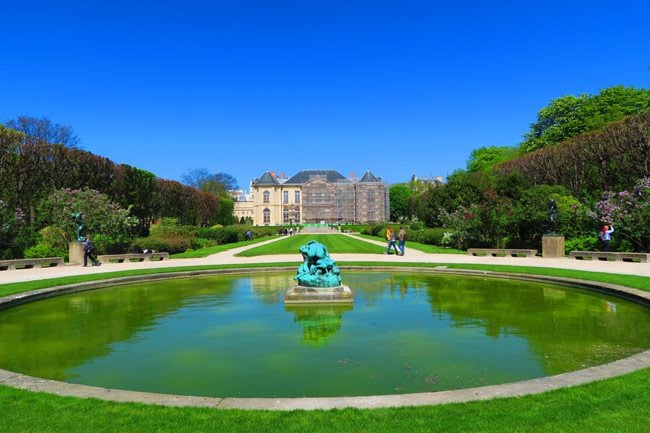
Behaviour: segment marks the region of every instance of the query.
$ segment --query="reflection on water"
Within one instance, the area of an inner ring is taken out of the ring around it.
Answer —
[[[316,396],[359,395],[442,390],[516,381],[574,370],[614,360],[650,348],[650,315],[647,308],[618,299],[549,284],[471,277],[419,274],[345,272],[345,282],[355,293],[355,305],[284,306],[281,294],[292,282],[290,273],[263,273],[253,276],[217,276],[147,282],[56,297],[0,312],[0,367],[36,376],[100,386],[159,392],[213,396]]]
[[[294,321],[302,326],[303,330],[303,343],[316,347],[325,345],[329,339],[341,329],[342,318],[344,313],[353,309],[353,304],[341,305],[285,305],[285,311],[293,313],[294,317]]]

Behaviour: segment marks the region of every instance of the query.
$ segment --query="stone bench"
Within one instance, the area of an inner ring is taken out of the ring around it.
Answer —
[[[646,253],[618,252],[607,252],[585,251],[570,251],[569,256],[578,260],[588,260],[611,261],[635,262],[644,263],[648,263],[650,256],[650,254]]]
[[[50,257],[48,258],[18,259],[4,260],[0,260],[0,271],[7,270],[27,269],[31,269],[37,267],[50,267],[61,266],[65,263],[62,257]]]
[[[132,262],[155,261],[169,260],[169,252],[156,252],[154,253],[136,253],[118,254],[98,255],[98,260],[103,263],[117,263]]]
[[[533,249],[509,249],[487,248],[469,248],[467,251],[468,255],[477,256],[507,257],[533,257],[537,254],[537,250]]]

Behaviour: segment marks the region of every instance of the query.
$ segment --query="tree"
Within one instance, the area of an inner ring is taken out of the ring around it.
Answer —
[[[523,151],[528,152],[564,141],[581,133],[600,129],[609,123],[619,120],[627,116],[644,112],[650,109],[650,90],[619,86],[601,90],[600,94],[594,95],[583,94],[577,97],[569,95],[554,99],[545,107],[539,111],[537,121],[530,126],[530,131],[524,135],[524,140],[520,146]]]
[[[35,233],[32,225],[26,221],[25,214],[21,208],[15,208],[0,199],[0,259],[11,259],[23,257],[23,252],[25,248],[35,243]]]
[[[53,144],[61,144],[71,148],[77,148],[81,143],[81,141],[71,126],[65,126],[51,121],[46,116],[40,119],[30,116],[19,116],[15,119],[12,119],[4,123],[7,127],[23,133],[27,136]]]
[[[206,168],[199,168],[197,169],[193,169],[184,174],[181,178],[182,182],[197,189],[205,190],[206,184],[213,182],[223,185],[224,192],[225,191],[231,190],[239,188],[236,179],[232,176],[226,173],[210,173]],[[216,185],[208,185],[207,188],[214,189]]]
[[[397,221],[405,219],[410,219],[412,215],[412,201],[413,191],[405,184],[397,184],[391,186],[389,190],[390,202],[390,221]]]
[[[129,240],[132,229],[138,225],[138,219],[130,215],[130,211],[121,207],[116,203],[112,202],[107,195],[91,189],[74,190],[70,189],[62,189],[54,192],[41,204],[40,215],[42,226],[50,226],[58,228],[62,234],[61,244],[65,246],[76,238],[76,228],[71,213],[80,211],[83,215],[83,220],[88,232],[93,235],[101,234],[110,238],[112,242],[121,243]]]
[[[518,152],[516,148],[505,146],[499,147],[495,146],[483,147],[473,150],[470,155],[470,158],[467,162],[467,171],[472,172],[485,171],[490,169],[502,162],[515,157]]]
[[[111,197],[123,207],[130,207],[132,214],[140,220],[140,230],[141,234],[147,231],[154,219],[154,201],[156,190],[156,179],[155,175],[147,171],[124,164],[115,167],[115,176],[112,186]]]

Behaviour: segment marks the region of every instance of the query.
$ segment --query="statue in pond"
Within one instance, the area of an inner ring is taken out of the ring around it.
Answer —
[[[79,243],[86,240],[86,228],[84,224],[82,212],[75,212],[70,215],[74,220],[76,228],[76,239]]]
[[[334,261],[330,257],[327,248],[322,244],[313,240],[300,247],[300,251],[303,257],[303,263],[298,267],[297,274],[294,278],[297,282],[299,286],[308,287],[336,287],[341,286],[341,281],[340,272]]]

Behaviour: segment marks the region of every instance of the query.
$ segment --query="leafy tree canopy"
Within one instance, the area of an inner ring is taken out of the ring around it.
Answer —
[[[469,160],[467,162],[467,171],[470,172],[486,171],[498,164],[512,158],[517,155],[518,151],[517,148],[506,146],[492,146],[490,147],[483,147],[476,149],[471,152]]]
[[[83,213],[83,220],[88,232],[93,235],[98,234],[109,236],[115,240],[129,240],[130,232],[138,223],[138,219],[130,215],[130,210],[122,208],[116,203],[112,202],[108,196],[95,190],[87,189],[78,190],[62,189],[53,192],[41,205],[40,217],[44,225],[59,228],[64,237],[63,246],[75,239],[76,229],[72,213],[79,212]]]
[[[390,202],[390,217],[391,221],[396,221],[404,219],[409,219],[412,215],[412,202],[413,192],[409,186],[405,184],[397,184],[391,186],[389,190]]]
[[[525,134],[524,139],[520,146],[524,153],[555,144],[584,132],[599,129],[612,122],[627,116],[650,110],[650,90],[619,86],[604,89],[596,95],[565,96],[552,100],[549,105],[539,111],[537,121],[530,126],[530,130]]]

